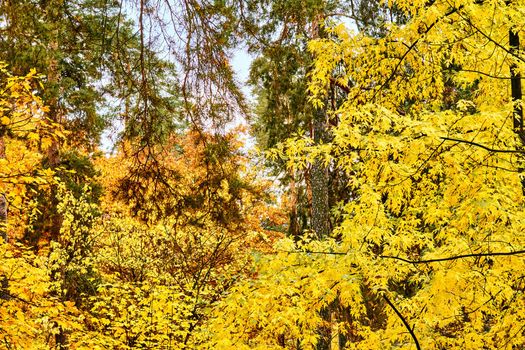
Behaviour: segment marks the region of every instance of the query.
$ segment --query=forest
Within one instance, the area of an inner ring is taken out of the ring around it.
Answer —
[[[451,349],[525,349],[525,138],[522,95],[525,54],[519,43],[525,38],[525,0],[0,0],[0,349],[167,349],[289,349],[300,350],[387,349],[428,350]],[[241,78],[238,56],[249,69],[248,78]]]

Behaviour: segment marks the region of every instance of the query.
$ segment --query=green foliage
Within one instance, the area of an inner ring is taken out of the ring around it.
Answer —
[[[8,63],[14,74],[25,75],[31,68],[46,76],[40,93],[46,105],[50,107],[49,117],[75,132],[76,136],[72,143],[77,147],[93,151],[99,140],[101,132],[117,119],[126,121],[126,137],[140,137],[156,143],[166,135],[166,128],[171,128],[177,112],[175,73],[172,65],[159,58],[155,52],[142,46],[134,31],[134,24],[122,11],[122,4],[117,1],[83,0],[67,1],[53,0],[40,2],[26,1],[4,2],[0,5],[1,28],[4,34],[0,40],[0,59]],[[147,63],[142,72],[133,68]],[[149,82],[146,87],[143,83],[145,73]]]
[[[56,171],[56,175],[65,186],[77,198],[84,197],[89,203],[99,203],[103,191],[102,188],[102,184],[95,179],[101,174],[95,168],[93,160],[94,156],[90,157],[75,150],[67,150],[61,153],[60,162]],[[85,191],[86,188],[90,188],[88,192]]]

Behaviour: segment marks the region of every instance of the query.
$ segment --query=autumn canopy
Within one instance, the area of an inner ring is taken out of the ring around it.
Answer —
[[[0,2],[0,349],[317,349],[525,349],[525,137],[521,88],[525,59],[519,40],[524,38],[524,1],[242,0],[236,1],[164,0],[116,1],[82,0],[18,1]],[[247,82],[239,82],[231,59],[243,49],[253,58]],[[244,96],[243,83],[251,87],[251,96]]]

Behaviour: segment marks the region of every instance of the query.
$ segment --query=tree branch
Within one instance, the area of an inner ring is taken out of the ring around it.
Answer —
[[[418,341],[416,336],[413,330],[408,323],[401,313],[400,313],[390,300],[389,300],[387,296],[383,294],[383,297],[385,300],[394,311],[401,320],[404,325],[410,334],[412,338],[413,339],[417,350],[421,350],[421,348]]]
[[[451,261],[465,258],[476,257],[484,257],[503,256],[507,256],[520,255],[525,254],[525,250],[519,250],[517,251],[503,252],[481,253],[477,253],[465,254],[448,257],[439,258],[422,260],[412,260],[404,258],[397,256],[392,256],[380,255],[381,258],[393,259],[412,264],[424,264],[429,263]]]
[[[460,72],[463,72],[474,73],[488,77],[494,79],[506,80],[510,80],[513,78],[509,76],[500,76],[494,75],[484,72],[476,70],[470,69],[464,69],[462,68],[457,70]],[[524,79],[523,77],[519,79]]]
[[[494,149],[484,145],[471,141],[465,140],[446,137],[439,137],[443,140],[447,141],[451,141],[460,143],[464,143],[484,149],[490,152],[499,153],[517,153],[521,154],[525,153],[525,151],[521,150],[501,149]]]
[[[330,82],[334,84],[337,87],[344,91],[345,93],[349,94],[350,92],[350,91],[349,87],[345,86],[335,79],[336,78],[330,77]]]
[[[382,255],[378,257],[388,259],[393,259],[412,264],[419,264],[440,262],[457,260],[460,259],[474,257],[484,257],[503,256],[507,256],[520,255],[525,254],[525,249],[521,250],[505,252],[498,252],[476,253],[458,255],[454,256],[431,259],[421,260],[412,260],[398,256]],[[308,254],[331,255],[343,256],[348,254],[348,252],[333,252],[311,251],[279,251],[285,253],[298,254],[303,253]]]
[[[464,7],[462,5],[457,8],[453,8],[446,13],[439,17],[424,30],[421,34],[421,36],[412,43],[401,57],[391,73],[386,80],[385,80],[374,94],[373,99],[386,87],[387,87],[390,82],[395,76],[399,68],[405,59],[408,55],[416,46],[419,42],[438,22],[447,17],[457,12]]]
[[[525,62],[525,60],[518,54],[512,50],[508,49],[491,37],[484,32],[478,27],[474,25],[470,18],[465,16],[459,11],[458,10],[458,15],[469,25],[489,41],[502,50],[516,59],[522,62]]]

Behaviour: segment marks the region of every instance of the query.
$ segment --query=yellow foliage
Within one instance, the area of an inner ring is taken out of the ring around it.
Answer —
[[[16,247],[6,244],[0,244],[0,277],[2,284],[0,291],[0,340],[2,345],[9,349],[50,349],[56,345],[55,336],[62,331],[75,331],[82,328],[81,318],[78,311],[72,303],[62,302],[51,293],[51,285],[45,264],[45,259],[36,256],[22,247]]]
[[[311,42],[308,47],[316,57],[310,87],[313,104],[321,108],[328,88],[335,79],[348,89],[348,95],[334,114],[340,123],[331,130],[333,141],[319,146],[299,135],[279,145],[269,156],[282,159],[292,168],[305,168],[317,158],[345,171],[353,199],[344,205],[342,224],[333,232],[338,241],[309,242],[305,245],[289,241],[280,242],[280,253],[259,258],[256,278],[240,283],[218,308],[209,329],[211,348],[297,348],[313,348],[324,332],[345,339],[347,349],[414,349],[415,337],[422,349],[521,349],[525,343],[525,304],[523,279],[525,240],[525,203],[520,173],[523,168],[522,145],[512,126],[513,104],[510,97],[510,68],[525,71],[523,55],[509,53],[508,36],[511,29],[522,34],[523,3],[464,1],[458,2],[394,1],[396,7],[405,11],[409,19],[406,24],[389,26],[384,37],[367,37],[364,33],[350,34],[341,25],[329,30],[332,37]]]
[[[50,169],[43,170],[41,162],[51,144],[64,138],[62,127],[46,118],[47,107],[43,105],[41,98],[34,94],[33,86],[39,78],[33,70],[25,76],[18,77],[10,75],[5,66],[0,61],[0,74],[2,83],[0,85],[0,141],[6,154],[0,156],[0,191],[5,194],[10,205],[10,213],[7,227],[10,237],[19,237],[25,228],[24,223],[29,221],[28,215],[31,211],[30,204],[27,199],[28,191],[41,187],[53,182],[53,173]]]
[[[523,146],[512,125],[515,104],[509,93],[510,70],[525,71],[523,56],[508,47],[509,30],[522,34],[523,4],[519,2],[398,0],[392,3],[408,17],[404,25],[389,25],[383,37],[369,37],[362,33],[349,33],[342,25],[327,29],[330,37],[308,43],[315,59],[309,88],[314,106],[323,109],[326,90],[335,80],[348,94],[333,113],[339,123],[331,131],[332,141],[319,145],[299,134],[270,151],[267,157],[284,160],[290,169],[304,169],[319,160],[346,173],[351,199],[339,209],[342,218],[332,237],[319,241],[307,232],[301,240],[285,238],[261,227],[264,220],[280,221],[281,213],[267,209],[264,184],[256,181],[233,133],[218,137],[194,131],[171,138],[166,145],[146,147],[131,155],[131,145],[124,144],[116,156],[97,160],[106,194],[99,206],[88,201],[89,188],[76,197],[57,182],[59,211],[63,219],[59,237],[37,256],[20,246],[0,245],[0,342],[9,348],[46,349],[62,344],[72,349],[194,348],[211,349],[315,349],[326,336],[334,347],[338,339],[347,349],[413,349],[416,341],[422,349],[517,349],[525,347],[525,201],[521,176],[523,169]],[[1,188],[13,206],[22,208],[11,220],[29,217],[33,208],[24,200],[29,187],[47,184],[54,172],[38,168],[45,150],[65,134],[44,118],[46,110],[30,90],[35,71],[24,77],[10,77],[2,67],[2,74],[8,76],[0,91],[0,125],[6,146],[6,158],[0,160]]]

